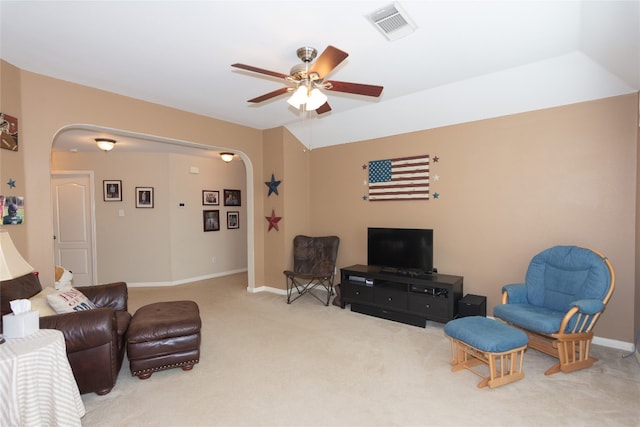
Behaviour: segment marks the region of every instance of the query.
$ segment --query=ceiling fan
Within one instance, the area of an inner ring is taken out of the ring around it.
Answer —
[[[307,110],[315,110],[317,114],[322,114],[332,110],[327,101],[327,97],[321,90],[325,90],[377,97],[381,94],[383,87],[372,85],[331,80],[323,80],[330,72],[348,57],[348,53],[329,45],[318,58],[317,51],[314,47],[300,47],[296,53],[302,63],[294,66],[288,75],[248,65],[237,63],[231,65],[234,67],[274,77],[284,79],[288,86],[276,90],[249,100],[252,103],[259,103],[283,94],[294,92],[287,102],[296,108]]]

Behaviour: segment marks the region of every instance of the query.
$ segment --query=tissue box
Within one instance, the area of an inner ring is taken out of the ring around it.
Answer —
[[[31,311],[18,314],[11,313],[3,316],[3,334],[5,338],[23,338],[39,330],[39,311]]]

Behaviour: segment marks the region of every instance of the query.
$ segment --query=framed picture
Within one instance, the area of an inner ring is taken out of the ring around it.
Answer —
[[[18,119],[14,117],[4,113],[0,113],[0,148],[9,150],[14,151],[18,151]]]
[[[220,225],[219,210],[203,210],[203,232],[214,231],[220,231]]]
[[[239,212],[237,211],[231,211],[227,212],[227,228],[230,229],[238,229],[239,227]]]
[[[241,191],[239,190],[231,190],[225,189],[224,192],[224,206],[241,206]]]
[[[154,187],[135,187],[136,194],[136,208],[154,208]]]
[[[104,201],[122,201],[122,184],[121,180],[103,180],[103,193]]]
[[[10,196],[0,195],[0,216],[2,216],[2,224],[7,225],[24,224],[24,196]]]
[[[202,193],[202,204],[205,205],[219,205],[219,191],[203,190]]]

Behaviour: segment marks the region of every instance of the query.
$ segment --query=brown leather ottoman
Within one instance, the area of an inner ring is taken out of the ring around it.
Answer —
[[[141,379],[149,378],[153,372],[178,367],[186,371],[192,369],[195,364],[199,362],[201,336],[200,332],[201,324],[198,305],[192,301],[172,301],[149,304],[138,309],[131,320],[127,333],[127,351],[131,373]]]

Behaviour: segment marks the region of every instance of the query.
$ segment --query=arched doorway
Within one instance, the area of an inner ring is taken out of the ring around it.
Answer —
[[[192,156],[207,156],[219,162],[219,151],[234,151],[238,162],[244,163],[246,191],[246,218],[243,225],[246,230],[246,266],[248,283],[247,288],[249,292],[253,292],[255,288],[254,219],[254,205],[253,166],[248,156],[244,152],[220,146],[212,146],[186,141],[167,138],[92,125],[77,124],[66,126],[56,133],[53,139],[51,152],[69,150],[76,153],[91,150],[96,151],[94,138],[111,137],[118,141],[117,148],[120,152],[133,151],[186,154]],[[95,199],[101,199],[102,195],[97,194]],[[221,217],[221,221],[227,219]]]

